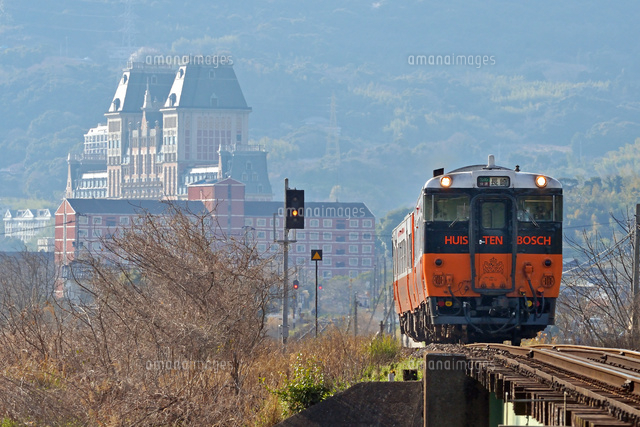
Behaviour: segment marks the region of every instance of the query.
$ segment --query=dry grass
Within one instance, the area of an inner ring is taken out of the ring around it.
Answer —
[[[269,260],[258,257],[254,248],[232,239],[224,239],[224,245],[208,232],[207,218],[188,217],[178,213],[160,223],[147,216],[144,222],[104,243],[104,251],[97,256],[88,252],[81,261],[77,285],[85,299],[61,300],[53,298],[51,268],[28,254],[19,259],[0,256],[0,417],[4,424],[73,426],[96,425],[108,426],[273,425],[282,418],[283,410],[277,398],[269,391],[282,387],[291,376],[295,358],[316,360],[327,383],[332,389],[340,389],[360,380],[365,370],[373,361],[368,338],[354,338],[336,329],[327,331],[318,339],[291,343],[285,352],[277,342],[266,338],[266,314],[277,296],[273,287],[282,280],[274,275]]]

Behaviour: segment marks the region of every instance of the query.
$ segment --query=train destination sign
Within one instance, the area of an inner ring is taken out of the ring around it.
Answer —
[[[505,176],[498,177],[486,176],[480,176],[477,180],[478,187],[510,187],[510,178]]]

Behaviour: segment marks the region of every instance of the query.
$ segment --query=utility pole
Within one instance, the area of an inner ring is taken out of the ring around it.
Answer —
[[[634,234],[634,251],[633,270],[632,299],[632,323],[631,327],[632,339],[635,345],[638,339],[638,335],[640,334],[640,309],[639,311],[640,297],[640,235],[639,231],[640,227],[640,204],[636,204],[636,208]]]
[[[357,292],[355,292],[354,297],[354,336],[357,336],[358,332],[358,322],[357,318],[358,312],[358,308],[357,310],[358,305]]]
[[[283,238],[281,242],[283,246],[283,258],[284,256],[283,265],[284,269],[283,274],[283,309],[282,332],[283,333],[282,340],[284,346],[286,346],[289,334],[288,327],[288,249],[289,251],[288,229],[286,223],[286,212],[287,208],[286,195],[288,188],[288,178],[285,178],[285,196],[283,222]],[[274,229],[275,227],[275,217],[274,219]]]
[[[282,242],[283,246],[283,253],[284,259],[283,264],[284,268],[283,277],[283,285],[284,289],[283,302],[283,345],[286,346],[289,334],[288,327],[288,259],[289,245],[290,241],[288,239],[288,230],[284,224],[284,234]],[[285,179],[285,192],[288,188],[288,179]],[[286,225],[286,221],[284,221]]]

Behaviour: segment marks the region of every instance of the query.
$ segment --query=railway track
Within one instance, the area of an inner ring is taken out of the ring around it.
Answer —
[[[549,346],[517,347],[499,344],[473,344],[465,346],[470,368],[469,374],[506,401],[512,400],[521,404],[520,409],[535,417],[546,425],[607,426],[640,426],[640,353],[626,350],[573,346]]]

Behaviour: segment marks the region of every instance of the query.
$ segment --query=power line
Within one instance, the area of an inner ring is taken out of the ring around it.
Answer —
[[[27,231],[35,230],[39,230],[51,228],[54,228],[61,225],[65,225],[76,222],[74,221],[76,220],[71,220],[61,224],[55,224],[37,227],[29,228],[24,228],[20,230],[29,230]],[[0,232],[0,236],[7,236],[12,237],[11,234],[14,234],[14,232],[8,233],[6,231],[1,233]]]
[[[598,261],[604,260],[607,255],[623,244],[626,240],[631,238],[634,234],[633,230],[625,236],[620,240],[613,246],[604,250],[595,256],[572,268],[562,272],[563,275],[571,272],[577,269],[581,269],[586,266],[590,266]]]

